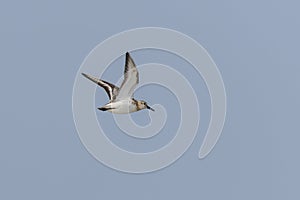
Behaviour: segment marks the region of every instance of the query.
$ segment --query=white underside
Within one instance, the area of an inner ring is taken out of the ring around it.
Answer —
[[[137,108],[131,99],[124,99],[126,100],[122,100],[106,104],[104,107],[107,108],[113,108],[109,110],[106,110],[112,113],[119,114],[126,114],[137,111]]]

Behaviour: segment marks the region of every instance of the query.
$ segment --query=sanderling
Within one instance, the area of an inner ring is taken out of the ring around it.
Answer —
[[[139,81],[139,75],[135,64],[129,53],[127,51],[126,56],[124,74],[124,79],[122,83],[120,88],[108,82],[91,76],[84,73],[82,75],[104,88],[109,97],[110,101],[102,107],[98,108],[99,110],[104,111],[108,111],[112,113],[119,114],[125,114],[138,111],[144,109],[149,109],[153,111],[155,110],[149,106],[145,101],[140,100],[136,100],[133,98],[134,90]]]

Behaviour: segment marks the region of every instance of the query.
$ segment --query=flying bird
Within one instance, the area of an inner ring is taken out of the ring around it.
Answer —
[[[82,73],[83,76],[100,86],[105,90],[109,97],[110,101],[105,105],[97,109],[104,111],[108,111],[115,114],[125,114],[135,112],[144,109],[149,109],[153,111],[155,110],[149,106],[145,101],[139,100],[135,100],[133,97],[134,91],[136,87],[139,82],[139,74],[135,64],[129,53],[127,51],[126,56],[124,74],[124,79],[120,87],[120,88],[111,83],[91,76],[84,73]]]

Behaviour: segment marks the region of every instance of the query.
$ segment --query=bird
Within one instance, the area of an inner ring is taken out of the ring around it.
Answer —
[[[133,94],[134,96],[134,91],[139,82],[139,74],[135,64],[132,58],[128,52],[126,52],[125,59],[124,75],[124,79],[119,88],[113,84],[103,80],[94,77],[83,72],[82,75],[104,89],[109,97],[109,102],[103,106],[98,108],[98,109],[102,111],[106,111],[110,112],[114,114],[126,114],[138,111],[145,109],[148,109],[152,111],[156,111],[149,106],[146,102],[142,100],[138,100],[134,99]]]

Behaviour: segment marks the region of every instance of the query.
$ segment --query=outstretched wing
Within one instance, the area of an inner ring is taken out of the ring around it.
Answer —
[[[100,86],[105,89],[105,90],[109,97],[110,101],[114,101],[115,100],[118,93],[119,89],[118,87],[110,83],[103,80],[99,79],[96,78],[91,76],[84,73],[82,73],[82,75],[92,81]]]
[[[121,99],[131,98],[133,95],[135,88],[139,81],[139,75],[135,64],[129,53],[127,51],[126,56],[124,74],[124,79],[119,90],[119,92],[116,98],[116,99],[120,100]]]

